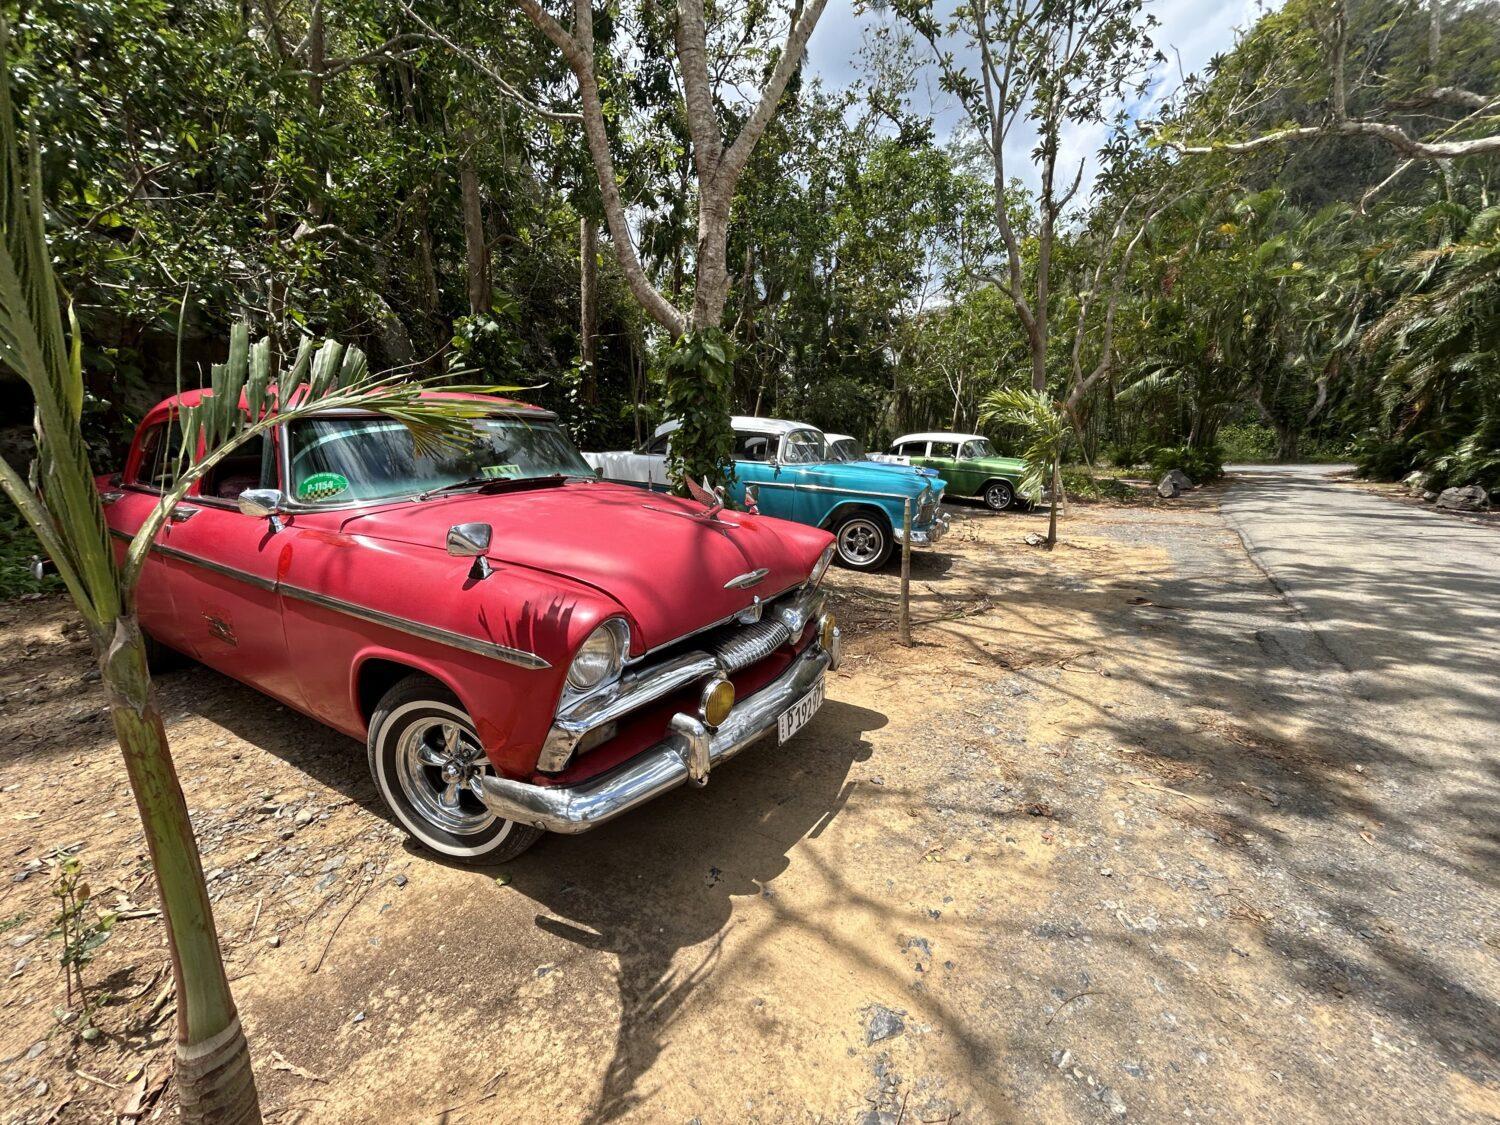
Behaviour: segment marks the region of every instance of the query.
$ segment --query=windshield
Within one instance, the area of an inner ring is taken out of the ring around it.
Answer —
[[[555,422],[494,416],[472,420],[473,440],[461,445],[417,452],[409,429],[390,418],[353,418],[314,418],[290,425],[291,496],[301,503],[365,501],[406,496],[471,478],[522,479],[559,475],[592,476],[592,471]]]
[[[971,440],[965,443],[961,455],[964,459],[973,459],[986,458],[995,456],[994,450],[987,439],[980,438]]]
[[[824,437],[819,431],[807,429],[789,431],[783,443],[783,460],[788,463],[815,463],[830,460]]]
[[[851,462],[863,459],[863,453],[856,439],[850,437],[829,443],[827,448],[830,459],[843,462]]]

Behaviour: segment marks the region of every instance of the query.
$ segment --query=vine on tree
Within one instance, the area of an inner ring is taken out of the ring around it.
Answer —
[[[728,488],[734,479],[733,456],[733,433],[730,425],[734,350],[731,338],[717,326],[690,330],[679,339],[665,359],[665,416],[680,420],[682,425],[672,436],[668,473],[675,492],[685,495],[685,478],[706,482],[713,488]]]

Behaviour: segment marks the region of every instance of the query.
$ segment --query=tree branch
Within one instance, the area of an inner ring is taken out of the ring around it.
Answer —
[[[535,0],[515,0],[529,19],[560,51],[579,84],[582,123],[599,184],[606,221],[627,284],[648,314],[676,338],[686,330],[686,318],[652,285],[643,268],[629,230],[611,152],[593,60],[592,8],[589,0],[575,0],[575,29],[571,35]]]
[[[583,119],[579,113],[548,110],[532,102],[498,72],[487,64],[474,53],[468,50],[443,33],[417,13],[409,4],[402,2],[403,11],[426,32],[427,39],[445,46],[467,62],[493,83],[503,96],[525,111],[544,120],[559,122],[579,122]]]
[[[809,39],[828,0],[812,0],[799,17],[794,19],[777,65],[762,92],[761,98],[726,153],[714,182],[714,189],[729,196],[756,143],[771,120],[788,83],[800,65]]]

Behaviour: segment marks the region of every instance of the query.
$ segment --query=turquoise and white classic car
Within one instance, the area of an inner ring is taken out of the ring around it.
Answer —
[[[731,419],[735,437],[734,466],[736,479],[727,497],[738,507],[754,507],[759,513],[828,529],[835,534],[838,562],[850,568],[867,571],[883,567],[902,536],[904,502],[910,501],[913,548],[935,544],[948,530],[949,518],[939,510],[945,483],[940,477],[903,467],[842,460],[830,452],[824,434],[815,427],[785,420],[738,416]],[[661,426],[642,450],[583,454],[603,478],[665,491],[670,440],[679,423],[669,422]]]

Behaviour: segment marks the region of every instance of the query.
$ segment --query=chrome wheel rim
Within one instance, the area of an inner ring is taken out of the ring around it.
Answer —
[[[882,529],[872,521],[865,519],[855,519],[847,522],[841,527],[838,537],[838,550],[845,561],[861,565],[868,565],[878,558],[884,546],[884,534]]]
[[[1012,500],[1011,490],[1005,485],[996,484],[991,486],[986,493],[986,499],[990,507],[1000,509],[1008,507]]]
[[[493,771],[475,737],[458,723],[442,718],[428,718],[413,723],[401,734],[395,753],[397,778],[402,792],[419,816],[435,826],[455,835],[470,835],[484,831],[495,822],[496,816],[481,803],[471,787],[478,777]]]

